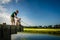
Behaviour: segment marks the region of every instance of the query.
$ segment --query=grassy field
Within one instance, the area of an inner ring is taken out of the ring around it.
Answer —
[[[24,28],[24,32],[31,33],[42,33],[46,34],[44,33],[51,34],[55,34],[60,35],[60,29],[46,29],[34,28]]]

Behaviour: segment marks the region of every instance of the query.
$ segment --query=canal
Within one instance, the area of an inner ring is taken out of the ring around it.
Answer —
[[[31,33],[27,33],[19,32],[21,33],[13,34],[11,36],[11,40],[60,40],[60,36],[56,35],[44,34],[39,34]]]

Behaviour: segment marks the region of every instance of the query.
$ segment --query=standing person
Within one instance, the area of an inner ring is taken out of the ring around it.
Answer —
[[[20,12],[17,10],[11,14],[11,25],[15,25],[15,19],[13,18],[17,18],[17,14]]]

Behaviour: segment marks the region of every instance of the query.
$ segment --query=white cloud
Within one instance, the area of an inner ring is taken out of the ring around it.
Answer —
[[[11,2],[11,0],[0,0],[0,4],[5,4]]]
[[[0,5],[0,12],[6,12],[6,8],[4,6]]]
[[[10,24],[10,14],[8,14],[7,10],[4,6],[0,5],[0,24],[4,23],[5,22],[8,24]]]
[[[16,4],[17,3],[25,0],[15,0]]]
[[[11,2],[11,0],[0,0],[0,24],[7,22],[5,23],[10,24],[10,13],[9,15],[7,11],[9,11],[1,4],[9,4],[7,3]]]
[[[16,3],[18,3],[18,0],[16,0]]]
[[[0,21],[1,23],[5,23],[6,22],[8,24],[10,24],[10,18],[8,14],[6,13],[1,14],[0,12]],[[2,21],[1,22],[1,20],[2,20]]]

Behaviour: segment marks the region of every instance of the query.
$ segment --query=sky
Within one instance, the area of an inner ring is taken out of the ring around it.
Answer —
[[[25,26],[36,26],[43,25],[41,26],[46,25],[51,25],[60,24],[60,0],[0,0],[0,24],[1,24],[5,22],[8,24],[12,24],[10,22],[10,16],[14,11],[19,10],[19,12],[17,16],[17,17],[21,18],[21,21],[24,21],[20,23]],[[23,24],[23,22],[24,22],[24,23]]]

